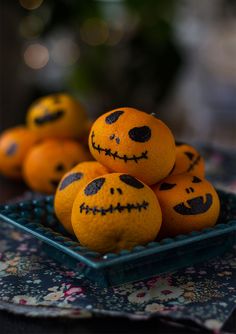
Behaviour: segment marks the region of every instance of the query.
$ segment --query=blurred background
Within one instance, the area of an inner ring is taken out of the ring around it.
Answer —
[[[38,97],[55,92],[67,92],[72,94],[83,102],[92,118],[119,106],[132,106],[150,112],[156,112],[170,127],[179,139],[191,141],[195,140],[214,143],[226,147],[236,147],[236,0],[210,0],[206,1],[186,0],[65,0],[1,0],[0,5],[1,47],[0,130],[23,122],[28,106]]]

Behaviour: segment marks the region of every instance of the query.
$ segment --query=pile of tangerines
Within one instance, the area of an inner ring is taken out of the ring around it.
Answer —
[[[56,192],[54,202],[55,212],[60,222],[70,234],[75,234],[82,245],[100,253],[117,252],[124,249],[129,250],[138,245],[144,245],[152,241],[214,226],[219,216],[220,204],[216,190],[205,178],[204,159],[195,148],[189,145],[175,142],[172,132],[157,116],[132,108],[119,108],[103,114],[91,125],[82,106],[67,94],[57,94],[39,100],[30,108],[27,117],[27,127],[10,130],[3,134],[0,140],[0,171],[7,176],[23,177],[33,190],[49,193]],[[88,142],[90,153],[86,149],[85,138],[90,126],[90,130]]]

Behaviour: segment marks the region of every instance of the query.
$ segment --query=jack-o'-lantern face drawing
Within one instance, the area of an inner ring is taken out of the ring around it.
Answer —
[[[71,214],[73,203],[78,192],[84,186],[93,179],[99,176],[109,173],[109,171],[97,161],[86,161],[80,163],[63,176],[58,186],[55,196],[54,203],[55,213],[59,220],[68,232],[72,234],[74,233],[71,223]]]
[[[38,138],[33,132],[22,126],[20,126],[5,131],[0,138],[0,172],[6,176],[11,178],[18,179],[22,179],[22,168],[23,162],[29,150],[38,142]]]
[[[87,126],[86,125],[87,119],[85,111],[81,104],[70,96],[66,94],[54,94],[56,95],[51,95],[41,98],[32,104],[28,112],[27,117],[27,121],[28,127],[34,131],[42,138],[48,138],[52,137],[63,138],[80,138],[84,135],[87,130]]]
[[[112,251],[116,252],[122,249],[130,249],[136,245],[140,244],[144,244],[154,239],[159,231],[162,219],[160,207],[155,195],[151,189],[135,178],[127,174],[111,173],[95,179],[80,190],[75,200],[72,211],[72,224],[75,234],[81,243],[91,249],[102,253]]]
[[[187,173],[195,175],[204,178],[205,174],[205,166],[203,157],[200,154],[195,148],[187,144],[181,143],[176,143],[176,159],[174,167],[170,174],[171,175],[175,175],[183,173]]]
[[[157,196],[163,213],[163,223],[160,235],[163,236],[174,236],[178,234],[184,234],[196,230],[200,230],[204,228],[214,226],[219,216],[220,206],[218,195],[214,188],[207,180],[188,174],[181,174],[170,176],[164,180],[159,184],[155,185],[153,189]]]
[[[155,117],[133,108],[119,108],[103,115],[96,120],[92,127],[89,138],[89,145],[91,153],[94,158],[113,171],[128,173],[138,178],[149,185],[156,183],[168,175],[173,167],[175,159],[175,144],[173,136],[170,130],[165,124]]]
[[[55,192],[60,181],[64,174],[80,162],[88,160],[88,154],[80,144],[71,140],[55,140],[49,139],[31,149],[26,158],[23,166],[24,178],[29,187],[34,190],[40,192],[50,194]]]

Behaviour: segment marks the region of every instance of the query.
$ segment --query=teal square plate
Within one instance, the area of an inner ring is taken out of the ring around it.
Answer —
[[[38,200],[26,201],[10,205],[4,205],[0,206],[0,216],[1,220],[11,224],[25,232],[29,233],[42,241],[45,251],[53,258],[69,268],[74,270],[92,280],[99,285],[104,287],[118,285],[129,282],[147,278],[160,273],[169,272],[204,261],[221,254],[232,247],[235,243],[236,239],[236,195],[228,193],[222,191],[218,191],[221,203],[221,214],[215,227],[193,232],[187,235],[179,235],[174,238],[168,238],[164,239],[159,242],[151,242],[144,246],[139,246],[135,247],[130,251],[124,250],[117,254],[111,253],[103,255],[92,251],[86,248],[81,246],[79,242],[66,233],[54,214],[53,205],[53,197],[43,197]]]

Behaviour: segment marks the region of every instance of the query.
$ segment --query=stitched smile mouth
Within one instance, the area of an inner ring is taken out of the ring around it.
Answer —
[[[48,113],[43,116],[35,118],[34,122],[39,126],[41,126],[45,124],[46,123],[51,123],[56,121],[64,116],[65,112],[63,110],[59,110],[53,113]]]
[[[189,172],[193,170],[194,168],[199,162],[201,158],[201,157],[199,154],[193,162],[192,162],[187,170],[187,172]]]
[[[139,156],[133,155],[134,156],[121,155],[116,151],[114,152],[110,150],[112,149],[103,148],[98,144],[97,146],[94,140],[95,135],[94,132],[92,132],[91,139],[93,149],[97,150],[99,153],[104,152],[106,157],[107,156],[113,157],[114,161],[115,159],[119,159],[122,160],[126,162],[130,161],[134,161],[138,164],[139,160],[146,159],[148,159],[147,152],[148,154],[148,151],[142,152],[143,153]]]
[[[112,205],[112,204],[108,207],[107,208],[103,207],[99,207],[95,206],[94,207],[90,207],[84,203],[83,202],[80,206],[80,213],[85,212],[86,216],[88,214],[92,214],[94,215],[99,214],[103,216],[110,213],[118,212],[120,213],[126,211],[130,212],[132,211],[136,211],[141,212],[142,210],[146,210],[149,205],[149,203],[145,201],[141,202],[143,203],[139,203],[131,204],[133,203],[128,203],[125,205],[121,205],[118,201],[117,205]]]
[[[205,203],[204,200],[203,196],[201,196],[191,199],[187,201],[188,206],[186,206],[184,202],[181,203],[175,206],[174,209],[176,212],[182,215],[195,215],[207,212],[210,207],[211,207],[213,199],[212,200],[212,195],[208,193],[207,195],[206,193],[206,199]]]

